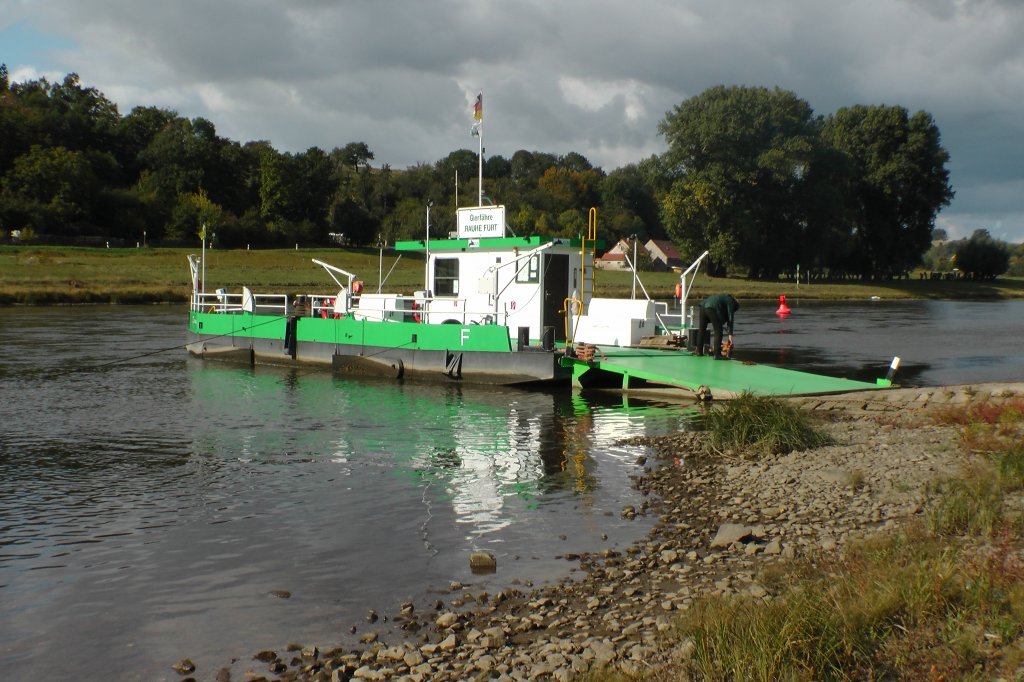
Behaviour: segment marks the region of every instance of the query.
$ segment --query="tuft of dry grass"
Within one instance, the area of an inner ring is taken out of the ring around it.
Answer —
[[[767,454],[782,454],[822,446],[832,442],[827,433],[817,427],[808,415],[793,405],[771,396],[761,396],[746,393],[723,404],[716,404],[706,415],[707,442],[710,448],[719,451],[738,451],[743,458],[755,458]]]

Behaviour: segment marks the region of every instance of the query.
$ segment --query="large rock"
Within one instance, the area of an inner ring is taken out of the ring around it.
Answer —
[[[614,645],[610,642],[606,640],[598,640],[591,643],[589,649],[592,653],[594,661],[601,666],[606,666],[614,660],[616,656]]]
[[[506,636],[503,630],[499,627],[492,627],[490,628],[486,628],[483,633],[484,635],[480,642],[484,648],[489,649],[499,648],[505,645],[506,641]]]
[[[720,526],[716,534],[711,543],[711,548],[723,547],[727,547],[731,545],[735,542],[740,542],[751,536],[751,528],[745,525],[728,523]]]
[[[195,664],[189,659],[183,659],[171,666],[174,671],[181,675],[187,675],[193,673],[196,669]]]
[[[492,573],[496,571],[496,559],[494,555],[488,552],[478,551],[471,553],[469,562],[471,570],[475,573]]]
[[[458,614],[451,612],[446,612],[439,615],[435,622],[438,627],[443,628],[448,628],[455,624],[458,620]]]

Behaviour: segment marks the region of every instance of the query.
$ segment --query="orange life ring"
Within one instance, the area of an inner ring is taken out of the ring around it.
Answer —
[[[682,287],[681,283],[676,283],[675,288],[675,298],[677,299],[681,299],[682,293]]]

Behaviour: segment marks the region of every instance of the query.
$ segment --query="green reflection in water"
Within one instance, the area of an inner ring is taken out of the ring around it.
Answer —
[[[407,481],[412,488],[428,487],[451,505],[459,519],[476,524],[481,532],[507,524],[507,505],[515,499],[515,508],[534,509],[550,494],[569,493],[589,507],[594,491],[611,479],[626,485],[626,474],[614,469],[623,462],[606,458],[618,440],[654,429],[664,431],[682,427],[691,417],[685,408],[616,397],[595,399],[576,393],[529,392],[488,387],[384,382],[336,377],[326,373],[262,367],[253,369],[190,362],[194,429],[192,449],[197,458],[229,458],[258,467],[290,467],[305,463],[329,465],[332,478],[356,476],[360,481],[369,468]]]

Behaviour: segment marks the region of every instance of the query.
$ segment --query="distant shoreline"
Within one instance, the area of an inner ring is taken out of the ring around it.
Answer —
[[[190,295],[164,292],[89,292],[82,296],[61,296],[51,291],[36,291],[26,289],[0,293],[0,308],[97,306],[118,305],[185,305],[189,303]],[[927,300],[993,302],[1024,299],[1024,293],[1018,294],[965,292],[961,295],[946,295],[942,296],[914,295],[899,296],[887,291],[867,296],[859,295],[841,296],[819,293],[802,289],[798,294],[785,294],[789,299],[833,303],[851,303],[869,300],[890,302]],[[745,301],[776,301],[779,296],[759,294],[743,293],[742,280],[735,280],[740,286],[720,288],[732,292],[739,299]],[[597,292],[611,298],[629,298],[629,291],[617,291]],[[297,288],[282,292],[276,288],[268,288],[268,293],[284,293],[299,292]],[[694,300],[699,300],[712,291],[695,291]],[[661,296],[652,291],[652,297],[656,300],[671,300],[671,295]]]
[[[0,306],[93,305],[122,304],[142,305],[188,303],[191,286],[186,257],[199,251],[195,248],[113,248],[0,246]],[[336,286],[311,259],[320,259],[357,274],[371,291],[377,287],[381,273],[390,273],[383,284],[384,291],[410,294],[423,288],[423,258],[367,249],[314,248],[310,249],[242,250],[207,250],[206,291],[224,287],[237,292],[243,285],[262,293],[309,293],[330,291]],[[689,300],[696,300],[725,290],[742,300],[778,300],[779,295],[796,299],[832,301],[885,300],[1003,300],[1024,298],[1024,278],[1006,277],[991,281],[930,279],[917,272],[904,279],[862,281],[858,280],[797,282],[790,280],[750,280],[737,277],[713,278],[701,273],[693,283]],[[615,298],[630,297],[633,286],[631,271],[603,270],[596,271],[596,295]],[[670,301],[680,277],[676,272],[639,272],[644,290],[655,300]]]
[[[178,296],[112,293],[107,295],[90,296],[83,298],[70,297],[66,298],[56,297],[49,293],[36,294],[30,290],[10,295],[0,296],[0,308],[104,306],[117,305],[188,305],[189,295]],[[992,302],[1000,301],[1019,300],[1024,296],[990,295],[973,295],[934,297],[926,296],[880,296],[876,299],[858,296],[845,297],[823,296],[802,293],[798,295],[789,295],[789,299],[833,303],[849,303],[871,300],[890,302],[930,300]],[[736,294],[737,298],[744,301],[776,301],[776,296],[747,296]],[[624,295],[607,295],[613,298],[628,298],[628,292]],[[663,300],[668,297],[655,297],[655,300]],[[704,296],[700,294],[696,296],[698,300]]]

